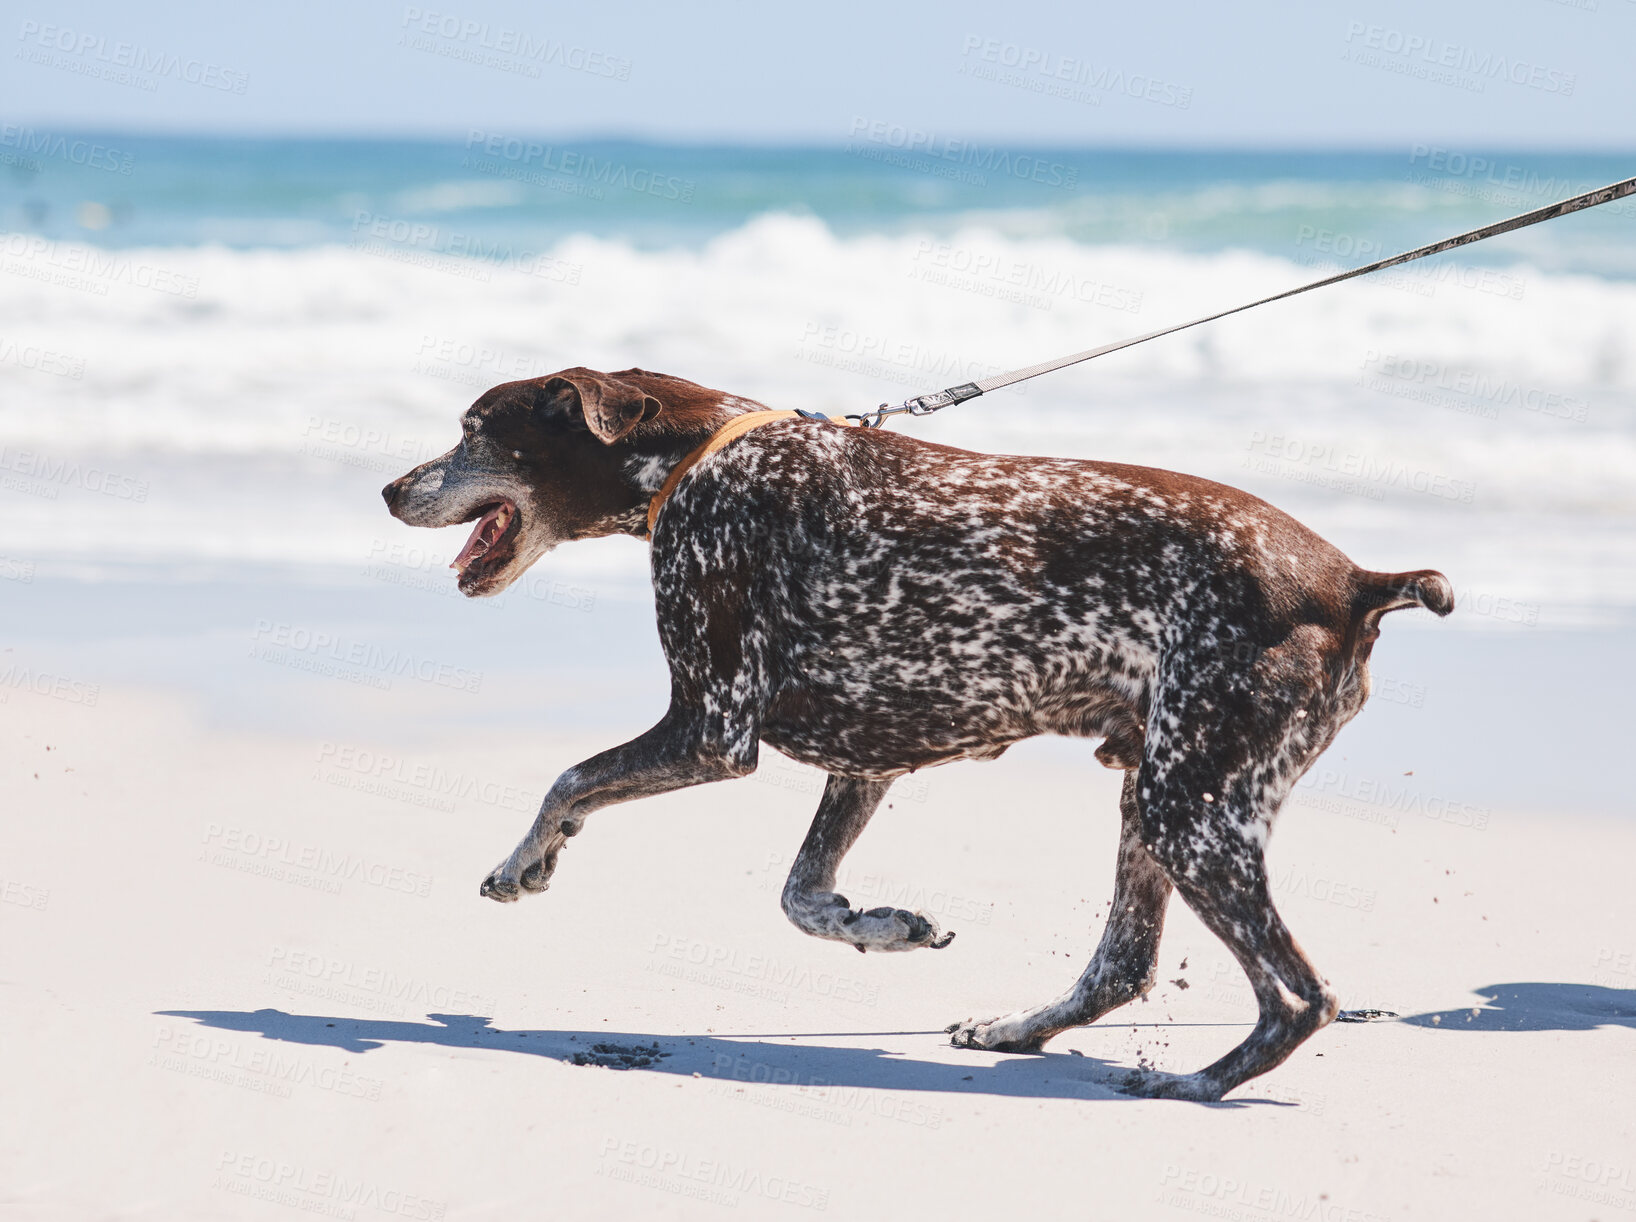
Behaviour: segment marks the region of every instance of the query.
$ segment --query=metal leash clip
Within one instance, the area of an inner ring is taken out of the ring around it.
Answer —
[[[915,416],[926,416],[946,407],[977,397],[984,393],[975,383],[969,383],[937,392],[908,399],[896,407],[884,403],[872,411],[845,417],[857,421],[861,427],[874,428],[881,427],[885,417],[905,413]]]

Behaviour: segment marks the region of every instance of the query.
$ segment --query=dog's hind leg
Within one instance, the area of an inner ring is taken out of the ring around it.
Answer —
[[[849,900],[834,891],[840,861],[856,841],[892,783],[831,774],[816,815],[791,870],[782,895],[782,908],[792,923],[809,935],[850,944],[861,952],[872,951],[888,952],[947,947],[955,935],[942,933],[934,919],[921,913],[881,906],[864,912],[851,908]]]
[[[1277,812],[1295,781],[1362,702],[1350,685],[1335,689],[1322,677],[1323,656],[1298,638],[1268,654],[1244,673],[1206,672],[1172,701],[1161,701],[1152,720],[1137,786],[1144,844],[1195,914],[1227,946],[1248,978],[1260,1010],[1256,1026],[1242,1043],[1202,1071],[1182,1076],[1146,1071],[1132,1072],[1123,1087],[1130,1094],[1209,1101],[1283,1062],[1302,1042],[1334,1019],[1339,998],[1301,949],[1273,906],[1264,850]]]
[[[1212,1102],[1246,1080],[1270,1070],[1286,1059],[1303,1041],[1330,1022],[1338,1011],[1338,997],[1300,948],[1274,908],[1260,843],[1230,816],[1190,823],[1178,829],[1165,813],[1158,813],[1156,853],[1186,901],[1203,923],[1225,943],[1247,975],[1261,1011],[1251,1035],[1229,1053],[1200,1072],[1178,1076],[1149,1070],[1132,1072],[1122,1086],[1126,1093]]]
[[[954,1046],[1012,1052],[1036,1052],[1052,1037],[1069,1028],[1090,1024],[1110,1011],[1147,993],[1154,983],[1165,913],[1172,886],[1143,846],[1135,788],[1136,770],[1127,770],[1120,801],[1121,833],[1113,898],[1108,920],[1093,958],[1074,987],[1052,1002],[983,1022],[971,1020],[949,1027]]]

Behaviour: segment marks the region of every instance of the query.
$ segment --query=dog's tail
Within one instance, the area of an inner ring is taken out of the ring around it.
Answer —
[[[1385,573],[1357,570],[1354,575],[1353,615],[1355,620],[1365,620],[1372,626],[1385,612],[1418,606],[1442,617],[1453,611],[1455,603],[1452,585],[1443,574],[1432,569],[1397,573]]]
[[[1452,585],[1443,574],[1434,570],[1422,570],[1398,573],[1380,573],[1355,568],[1353,575],[1353,595],[1350,623],[1338,664],[1349,669],[1368,660],[1374,641],[1380,636],[1379,621],[1387,612],[1412,607],[1421,607],[1441,617],[1446,616],[1455,609]]]

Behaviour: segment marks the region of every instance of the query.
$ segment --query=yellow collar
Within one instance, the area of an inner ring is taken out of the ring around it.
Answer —
[[[686,473],[706,457],[742,435],[759,427],[779,420],[798,417],[799,413],[791,410],[763,410],[741,414],[731,419],[700,446],[685,456],[671,471],[658,492],[650,501],[647,517],[648,534],[651,539],[660,511]],[[843,419],[827,418],[830,424],[853,425],[853,421]]]

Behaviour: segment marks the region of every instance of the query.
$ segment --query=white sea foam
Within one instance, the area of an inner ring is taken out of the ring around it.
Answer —
[[[775,404],[845,412],[1125,337],[1316,278],[1330,252],[1295,250],[1306,262],[1250,253],[1186,254],[1145,246],[1096,247],[976,226],[950,236],[837,236],[815,219],[773,214],[697,247],[647,251],[589,236],[480,261],[361,232],[355,244],[283,252],[174,247],[112,252],[0,234],[0,554],[94,567],[98,561],[164,564],[220,557],[352,567],[381,539],[408,531],[385,517],[376,491],[387,479],[455,441],[455,415],[489,384],[571,365],[656,367]],[[1636,491],[1636,284],[1444,260],[1337,287],[1152,343],[909,426],[926,436],[973,447],[1100,457],[1184,469],[1250,488],[1303,517],[1373,568],[1442,566],[1459,584],[1580,613],[1636,605]],[[590,548],[546,563],[637,573],[638,552]],[[142,499],[86,485],[89,466],[148,486]]]

